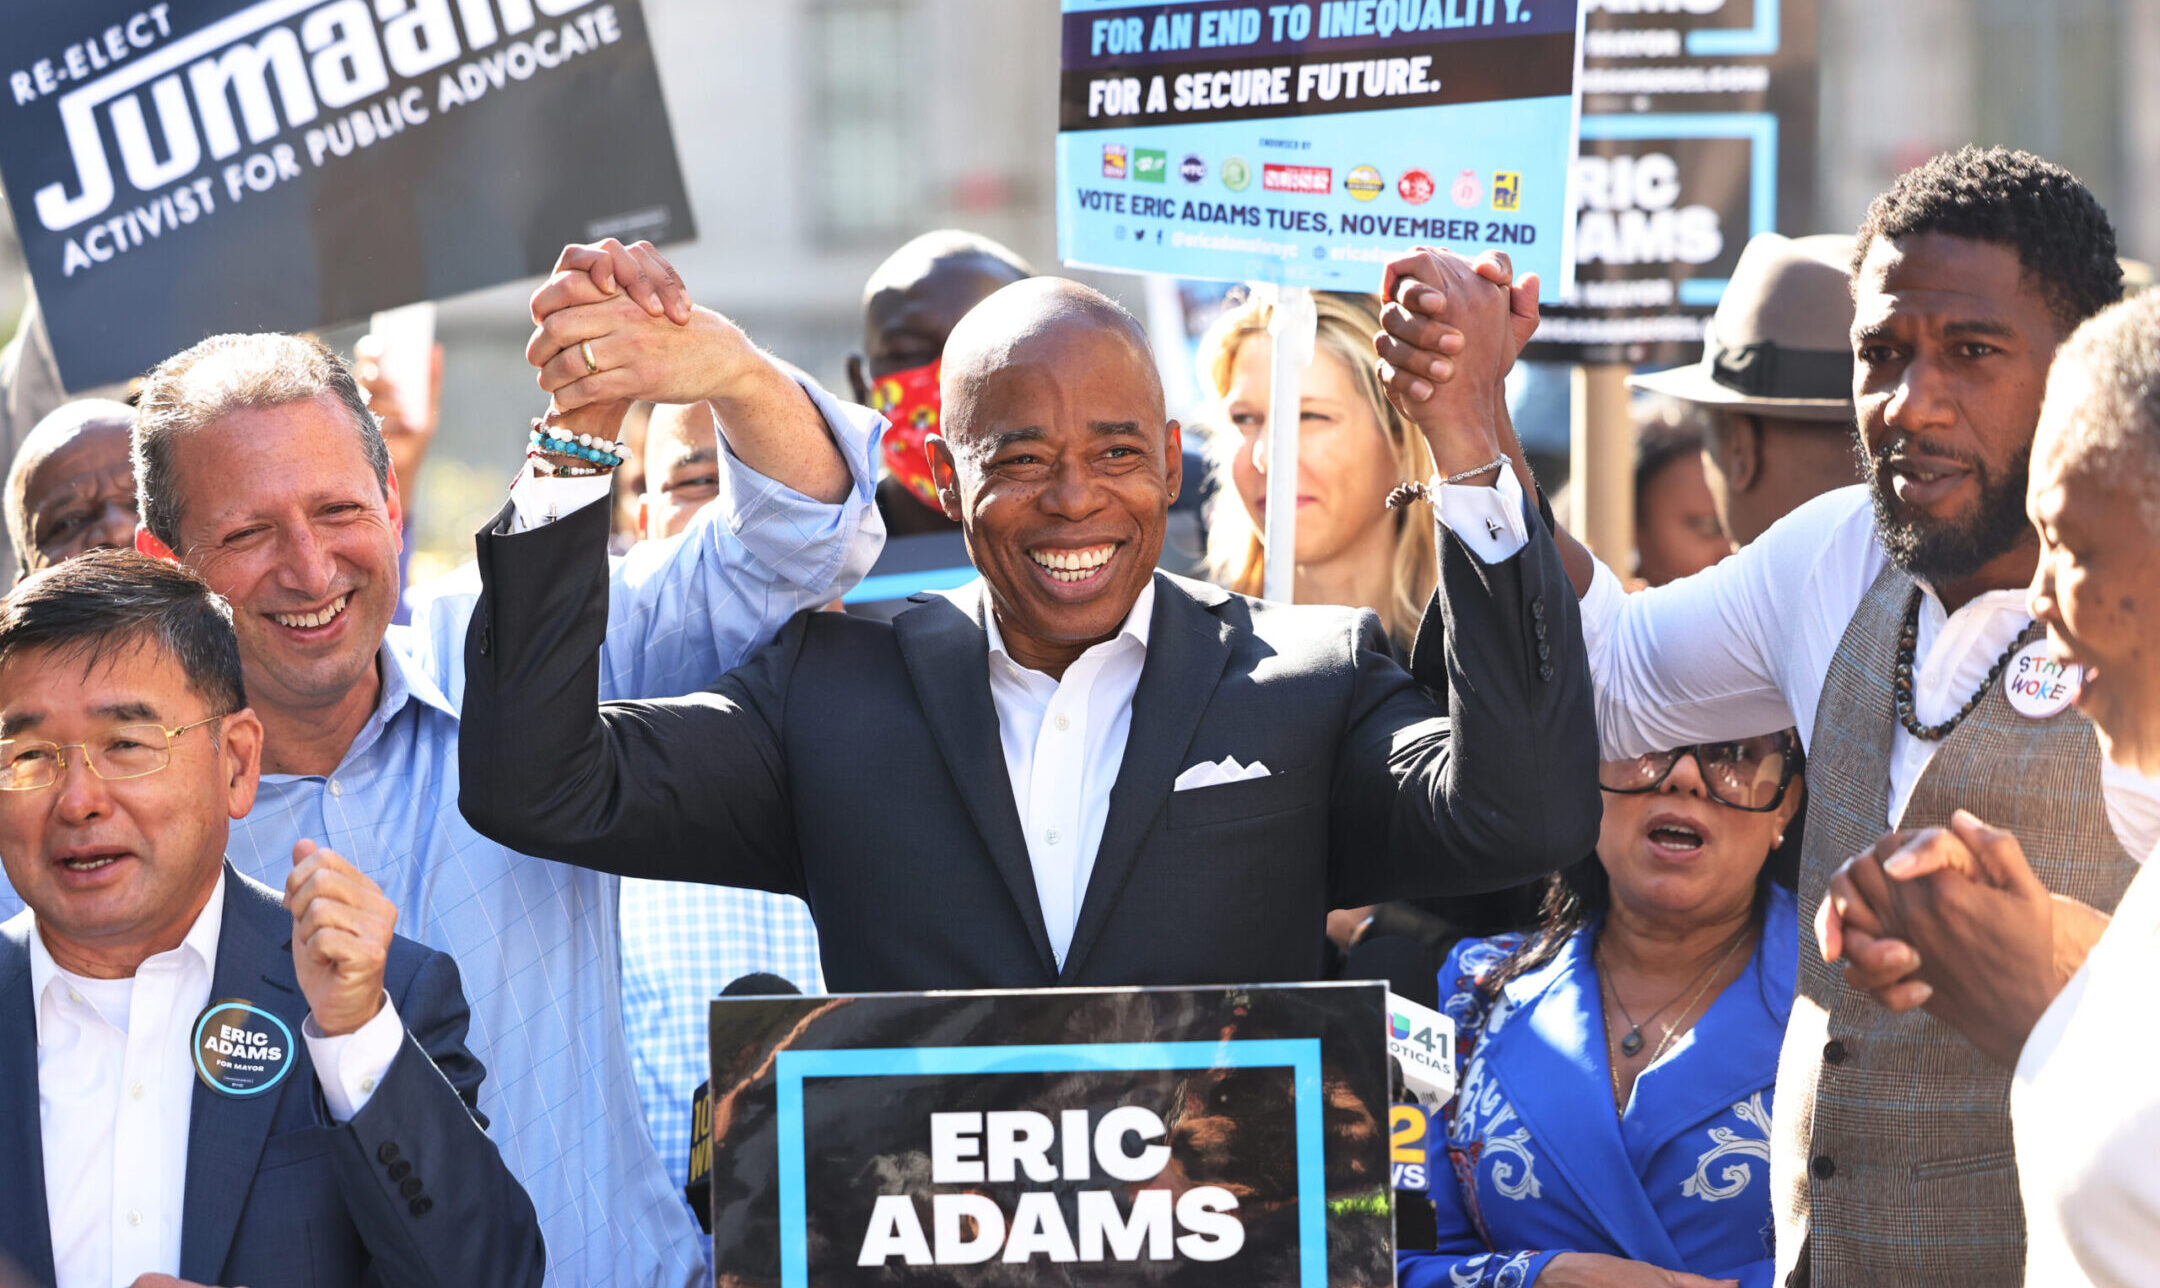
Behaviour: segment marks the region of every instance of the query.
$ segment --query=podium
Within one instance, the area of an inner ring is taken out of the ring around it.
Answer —
[[[1021,1285],[1337,1288],[1394,1283],[1387,992],[1379,983],[1319,983],[1239,987],[1102,989],[722,998],[711,1003],[710,1184],[716,1284],[734,1288],[851,1288],[855,1285]]]

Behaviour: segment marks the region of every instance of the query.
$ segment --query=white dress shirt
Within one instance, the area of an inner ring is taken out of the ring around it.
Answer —
[[[130,979],[91,979],[63,970],[53,960],[29,910],[30,979],[37,1035],[40,1119],[44,1181],[58,1288],[127,1288],[143,1273],[178,1274],[192,1097],[198,1092],[191,1047],[193,1023],[209,1001],[221,928],[226,876],[221,874],[209,900],[178,947],[145,960]],[[309,1017],[302,1036],[322,1077],[325,1099],[340,1122],[360,1112],[403,1041],[403,1028],[386,996],[380,1013],[354,1034],[322,1038]]]
[[[1808,743],[1831,660],[1857,608],[1888,559],[1875,533],[1872,507],[1864,484],[1820,495],[1787,515],[1755,541],[1710,569],[1661,587],[1628,595],[1602,562],[1581,608],[1604,756],[1616,759],[1697,742],[1760,734],[1792,725]],[[1973,695],[2008,645],[2031,623],[2024,587],[1983,593],[1947,616],[1939,598],[1924,584],[1915,651],[1914,708],[1919,721],[1932,724],[1948,719]],[[2127,853],[2144,857],[2160,839],[2160,784],[2103,760],[2100,776],[2111,826]],[[1901,814],[1940,743],[1915,738],[1900,725],[1893,732],[1887,829]]]
[[[536,474],[528,461],[520,467],[509,493],[514,508],[510,531],[522,532],[556,520],[597,500],[608,498],[612,492],[612,472],[585,476],[544,476]]]
[[[2160,1286],[2160,1106],[2160,1026],[2152,1022],[2152,997],[2160,985],[2160,874],[2149,861],[2126,893],[2110,925],[2083,965],[2036,1025],[2022,1051],[2012,1089],[2011,1110],[2027,1231],[2026,1283],[2039,1288],[2095,1283],[2113,1288]]]
[[[1115,637],[1092,647],[1068,666],[1061,680],[1022,666],[1009,655],[993,609],[986,607],[990,687],[1007,768],[1029,854],[1046,929],[1059,967],[1066,958],[1106,820],[1110,793],[1122,763],[1130,729],[1132,701],[1145,661],[1155,594],[1151,576]]]
[[[1106,821],[1110,794],[1122,764],[1130,730],[1132,702],[1145,662],[1156,591],[1151,577],[1114,638],[1089,648],[1057,679],[1018,664],[1008,652],[994,610],[985,605],[990,684],[1008,775],[1026,842],[1047,933],[1060,968],[1067,956]],[[1497,487],[1448,486],[1441,489],[1437,520],[1452,529],[1479,558],[1491,564],[1507,559],[1528,542],[1521,511],[1522,489],[1511,472],[1503,470]]]

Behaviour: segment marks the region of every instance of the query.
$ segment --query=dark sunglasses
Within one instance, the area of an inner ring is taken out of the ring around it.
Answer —
[[[1802,762],[1796,742],[1789,730],[1746,739],[1688,745],[1623,761],[1600,762],[1599,775],[1601,789],[1619,794],[1643,794],[1659,790],[1683,755],[1693,755],[1710,799],[1734,809],[1750,812],[1771,812],[1780,806]]]

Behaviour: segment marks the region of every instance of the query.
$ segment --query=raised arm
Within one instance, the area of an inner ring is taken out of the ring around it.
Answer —
[[[1596,777],[1596,731],[1574,600],[1552,542],[1511,477],[1502,493],[1513,498],[1532,539],[1506,560],[1488,564],[1452,531],[1441,533],[1441,578],[1421,626],[1408,677],[1383,652],[1376,633],[1360,647],[1360,704],[1334,793],[1335,853],[1356,859],[1339,873],[1331,896],[1339,906],[1446,893],[1472,893],[1514,886],[1579,860],[1595,846],[1601,806]],[[1445,721],[1432,695],[1446,694]]]
[[[1337,905],[1504,888],[1577,861],[1594,846],[1599,816],[1596,731],[1575,596],[1552,540],[1508,464],[1492,402],[1484,394],[1513,358],[1502,343],[1454,344],[1456,378],[1438,385],[1407,378],[1382,358],[1383,378],[1422,397],[1425,432],[1441,477],[1428,491],[1438,517],[1440,579],[1413,653],[1412,677],[1433,694],[1445,692],[1447,721],[1440,725],[1432,699],[1393,668],[1361,659],[1361,701],[1337,786],[1338,854],[1359,855],[1359,869],[1338,874]],[[1424,280],[1401,279],[1399,296],[1444,295],[1468,336],[1505,335],[1511,313],[1507,293],[1460,261],[1426,256]]]
[[[725,317],[690,304],[671,268],[644,244],[631,248],[567,248],[558,270],[534,296],[535,330],[527,352],[560,405],[546,422],[550,433],[586,433],[611,442],[628,397],[713,406],[720,429],[722,490],[684,535],[640,546],[618,567],[603,601],[607,617],[600,681],[603,698],[659,697],[693,691],[741,663],[798,611],[837,599],[865,574],[883,544],[883,526],[874,504],[876,440],[884,422],[870,411],[838,401],[761,352]],[[609,476],[546,477],[557,464],[586,469],[588,462],[542,457],[523,468],[494,530],[518,532],[606,502]],[[478,588],[470,584],[428,597],[414,612],[447,696],[460,701],[465,630]],[[588,347],[599,375],[585,370]]]
[[[884,528],[875,504],[876,442],[884,421],[868,409],[841,402],[814,385],[793,386],[819,414],[843,453],[853,481],[844,502],[826,505],[754,470],[735,454],[727,436],[720,442],[721,491],[678,537],[640,543],[615,565],[610,578],[606,638],[601,657],[601,696],[610,699],[663,697],[696,690],[743,662],[797,612],[833,602],[862,579],[882,548]]]
[[[532,1201],[507,1167],[476,1114],[485,1069],[465,1044],[470,1015],[452,959],[393,937],[396,910],[374,882],[337,854],[303,840],[296,845],[284,901],[292,916],[290,949],[297,981],[310,1009],[301,1031],[316,1073],[316,1100],[339,1193],[380,1280],[426,1286],[476,1285],[482,1288],[538,1288],[544,1273],[543,1242]],[[405,1185],[415,1167],[425,1174],[418,1184]],[[444,1210],[434,1221],[426,1219],[439,1203]]]
[[[1582,596],[1580,622],[1596,698],[1597,725],[1606,757],[1637,755],[1690,742],[1760,734],[1794,723],[1778,668],[1791,613],[1830,533],[1838,502],[1817,501],[1714,568],[1654,591],[1624,595],[1617,578],[1563,533],[1556,536],[1568,582]],[[1535,278],[1513,287],[1504,259],[1491,252],[1474,263],[1445,251],[1424,249],[1391,262],[1386,275],[1391,296],[1377,341],[1380,375],[1398,409],[1425,433],[1439,460],[1442,443],[1474,444],[1474,450],[1455,449],[1456,460],[1488,450],[1505,452],[1518,478],[1528,473],[1505,412],[1501,383],[1536,321]],[[1507,308],[1495,309],[1491,296],[1504,294]]]
[[[477,540],[482,592],[468,632],[460,739],[460,810],[478,831],[521,852],[624,875],[736,885],[801,895],[780,719],[790,674],[811,622],[806,614],[710,690],[662,701],[600,702],[600,649],[607,614],[606,508],[593,505],[543,527],[515,533],[490,530]]]

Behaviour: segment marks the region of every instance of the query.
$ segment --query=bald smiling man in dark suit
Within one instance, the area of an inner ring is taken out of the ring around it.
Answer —
[[[1490,408],[1463,400],[1467,429],[1434,442],[1441,474],[1464,477],[1436,494],[1442,515],[1477,513],[1438,533],[1442,574],[1411,675],[1396,666],[1372,613],[1263,603],[1155,571],[1169,505],[1183,484],[1180,445],[1144,334],[1128,313],[1083,285],[1041,277],[1000,289],[954,329],[943,366],[944,435],[929,441],[940,504],[962,527],[981,582],[921,601],[889,624],[809,612],[706,693],[657,702],[598,702],[595,663],[606,620],[605,515],[580,513],[526,533],[483,532],[478,551],[486,592],[471,631],[461,744],[462,810],[479,831],[533,854],[628,875],[740,885],[804,896],[819,924],[827,982],[837,991],[1278,981],[1321,972],[1329,908],[1514,885],[1579,859],[1594,846],[1599,816],[1595,734],[1574,598],[1549,535],[1505,469]],[[1499,289],[1473,278],[1457,284],[1472,311],[1508,308]],[[1464,507],[1449,499],[1497,485],[1508,504]],[[1488,559],[1515,527],[1520,551]]]

